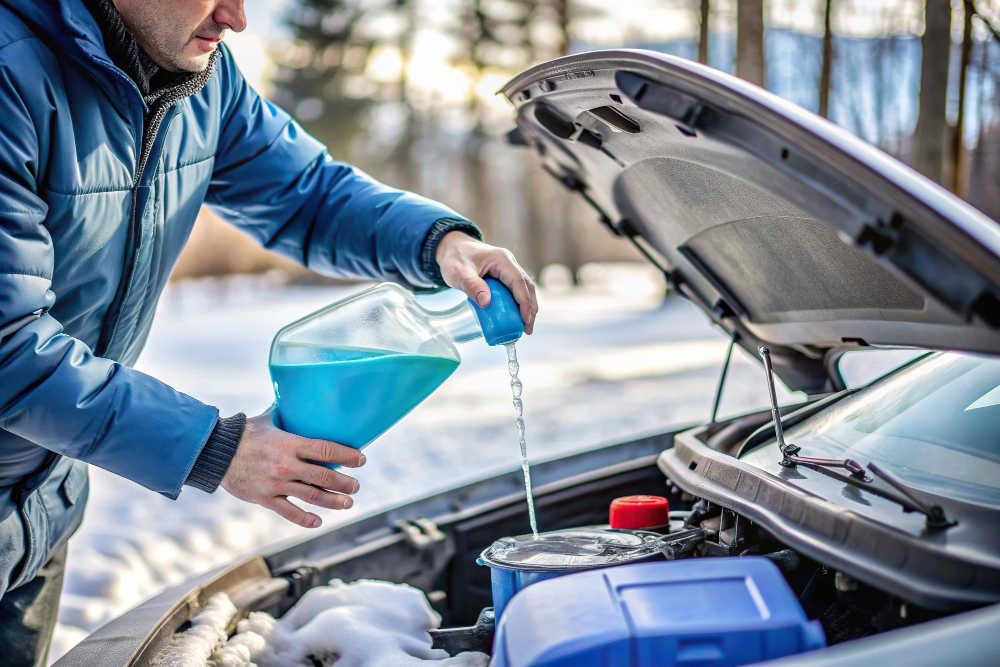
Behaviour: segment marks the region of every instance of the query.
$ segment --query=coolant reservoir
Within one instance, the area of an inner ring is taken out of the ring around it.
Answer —
[[[659,552],[662,547],[660,534],[638,530],[617,530],[594,526],[542,533],[537,536],[529,535],[502,538],[496,541],[481,554],[481,559],[488,564],[510,568],[561,572],[604,567],[644,558]]]
[[[662,536],[654,532],[639,530],[622,530],[593,526],[542,533],[536,536],[531,534],[498,539],[480,554],[479,563],[490,567],[492,594],[496,617],[500,617],[506,604],[518,591],[536,582],[585,570],[602,568],[661,557]]]
[[[516,302],[506,287],[494,279],[485,279],[491,290],[491,303],[483,309],[469,299],[446,311],[429,311],[419,304],[411,292],[395,284],[381,284],[335,303],[282,328],[275,336],[270,351],[269,368],[275,394],[275,424],[284,430],[306,437],[329,440],[360,449],[365,447],[420,403],[453,373],[461,360],[456,345],[482,336],[490,346],[516,341],[523,333],[523,325]]]

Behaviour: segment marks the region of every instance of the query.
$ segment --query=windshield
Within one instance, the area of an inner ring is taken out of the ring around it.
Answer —
[[[837,367],[845,386],[853,388],[865,386],[922,356],[929,354],[929,351],[920,349],[899,349],[865,348],[857,350],[849,350],[840,356],[837,363]]]
[[[854,459],[865,465],[872,460],[910,485],[936,494],[977,503],[1000,506],[1000,360],[971,354],[943,353],[929,356],[851,396],[788,431],[787,440],[802,447],[804,456]]]

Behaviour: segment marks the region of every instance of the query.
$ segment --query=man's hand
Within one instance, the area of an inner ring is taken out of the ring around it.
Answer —
[[[531,335],[538,310],[535,285],[508,250],[486,244],[461,231],[451,231],[441,239],[436,250],[436,258],[446,285],[460,289],[482,307],[488,306],[491,297],[489,288],[483,278],[487,276],[495,278],[508,287],[518,304],[526,333]]]
[[[310,461],[325,461],[349,467],[359,467],[365,463],[365,457],[359,450],[329,441],[305,438],[278,429],[271,421],[271,409],[263,414],[248,419],[236,452],[220,486],[241,500],[258,504],[274,511],[288,521],[310,528],[321,526],[321,517],[300,509],[287,498],[294,497],[311,504],[331,509],[348,509],[354,504],[349,495],[358,492],[359,483],[353,478]]]

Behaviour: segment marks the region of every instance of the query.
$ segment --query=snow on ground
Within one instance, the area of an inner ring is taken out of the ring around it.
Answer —
[[[543,290],[540,295],[541,312],[535,334],[518,342],[529,458],[537,461],[707,419],[727,341],[697,308],[678,298],[665,299],[644,268],[622,267],[591,271],[592,282],[578,289]],[[169,585],[277,541],[306,534],[268,510],[239,501],[222,490],[210,495],[187,487],[175,502],[92,466],[90,500],[83,526],[71,542],[60,616],[50,658],[55,660],[92,630]],[[266,362],[271,338],[281,326],[364,287],[288,286],[268,276],[173,283],[163,297],[151,335],[137,368],[221,409],[222,414],[263,412],[273,400]],[[340,512],[310,508],[325,519],[323,529],[432,492],[520,467],[505,351],[475,341],[462,346],[463,363],[438,391],[367,449],[368,465],[353,473],[362,485],[351,510]],[[761,367],[740,350],[736,351],[720,413],[723,417],[767,405]],[[426,298],[436,307],[450,305],[457,295],[447,293]]]

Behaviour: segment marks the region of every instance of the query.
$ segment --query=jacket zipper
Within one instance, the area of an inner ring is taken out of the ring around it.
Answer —
[[[153,103],[153,114],[143,132],[140,156],[134,181],[131,190],[131,208],[122,275],[113,300],[104,317],[98,342],[94,349],[97,356],[106,356],[114,340],[120,321],[121,311],[126,299],[130,282],[135,271],[142,231],[138,197],[138,191],[146,179],[149,158],[161,134],[162,122],[177,102],[200,91],[209,79],[219,52],[215,51],[210,60],[209,66],[200,77],[181,82],[162,92],[160,97]],[[112,67],[112,71],[127,80],[125,74]],[[166,120],[168,125],[173,118],[175,114]]]
[[[131,279],[135,271],[142,231],[138,201],[138,189],[143,183],[150,156],[159,135],[163,120],[176,101],[157,110],[145,134],[136,175],[131,188],[131,203],[128,234],[126,243],[125,260],[120,281],[114,298],[106,313],[98,343],[94,351],[97,356],[105,356],[114,338],[119,322],[120,314]]]

